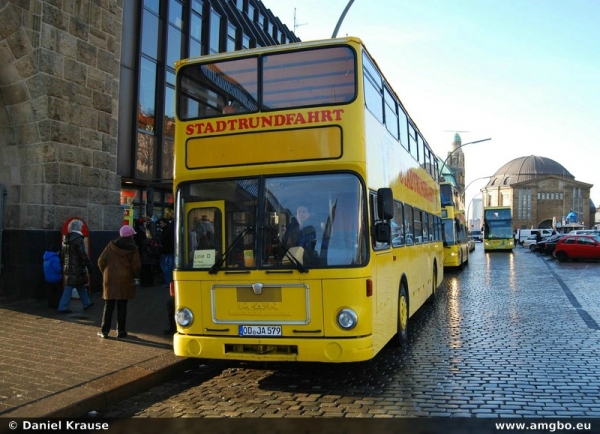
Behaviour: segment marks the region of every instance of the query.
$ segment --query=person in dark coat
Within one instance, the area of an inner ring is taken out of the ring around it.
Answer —
[[[296,218],[292,218],[290,223],[287,228],[283,238],[283,243],[289,247],[299,246],[303,248],[305,252],[313,252],[315,248],[317,239],[315,227],[312,221],[312,216],[309,211],[309,207],[302,204],[297,207]]]
[[[108,244],[98,259],[98,265],[103,275],[103,298],[105,302],[101,326],[101,330],[97,334],[102,338],[107,338],[111,328],[113,310],[117,306],[117,338],[125,338],[128,334],[126,329],[127,304],[129,299],[135,298],[136,292],[135,280],[141,272],[141,263],[138,249],[133,238],[136,232],[131,226],[124,226],[119,230],[120,237]]]
[[[162,218],[158,221],[161,228],[161,246],[160,265],[164,280],[163,285],[168,287],[172,281],[173,277],[172,276],[174,264],[174,231],[173,224],[166,218]]]
[[[154,263],[154,259],[149,247],[150,240],[148,238],[146,228],[146,219],[140,217],[135,226],[135,234],[134,239],[138,249],[142,266],[140,278],[140,285],[143,287],[149,287],[153,286],[154,280],[153,269]]]
[[[48,306],[57,310],[59,303],[63,291],[62,280],[63,280],[62,273],[62,267],[59,254],[60,250],[59,246],[53,245],[43,254],[43,268],[46,284],[47,282],[47,296]]]
[[[72,313],[69,309],[69,305],[74,287],[77,291],[85,311],[95,304],[90,301],[89,295],[87,289],[88,280],[92,268],[92,264],[87,253],[83,235],[81,231],[83,225],[82,221],[74,219],[70,222],[68,228],[69,233],[64,236],[61,252],[63,265],[63,273],[66,278],[65,286],[58,308],[58,313]]]

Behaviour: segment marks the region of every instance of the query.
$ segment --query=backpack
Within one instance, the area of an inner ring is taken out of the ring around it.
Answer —
[[[149,238],[147,242],[145,248],[146,251],[149,256],[149,257],[154,258],[159,256],[161,252],[161,247],[157,240],[153,238]]]

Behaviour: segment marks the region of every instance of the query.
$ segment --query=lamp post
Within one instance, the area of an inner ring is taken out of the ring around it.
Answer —
[[[336,38],[337,36],[338,31],[345,17],[345,16],[352,5],[354,1],[355,0],[349,0],[349,1],[341,15],[337,23],[331,38]]]
[[[465,194],[468,188],[473,182],[484,179],[488,179],[492,177],[493,176],[483,176],[485,177],[480,177],[473,180],[465,187]],[[469,202],[467,207],[467,211],[466,215],[467,219],[467,223],[469,224],[469,217],[470,207],[472,202],[475,197],[474,195]],[[473,220],[475,219],[470,219]]]

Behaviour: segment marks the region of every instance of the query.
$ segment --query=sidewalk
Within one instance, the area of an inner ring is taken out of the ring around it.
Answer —
[[[108,339],[102,339],[95,334],[99,331],[104,302],[99,294],[91,294],[91,300],[96,304],[84,312],[79,299],[72,299],[70,306],[72,314],[60,314],[54,309],[48,308],[46,301],[32,300],[0,305],[0,417],[22,418],[77,417],[143,391],[192,366],[193,360],[174,356],[170,336],[163,335],[163,329],[167,328],[166,302],[169,298],[169,289],[159,286],[149,288],[139,287],[136,298],[128,302],[127,329],[129,337],[117,341],[114,325]]]

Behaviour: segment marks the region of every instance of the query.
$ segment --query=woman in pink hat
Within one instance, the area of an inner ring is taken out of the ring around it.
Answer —
[[[99,257],[98,262],[99,268],[103,274],[103,298],[105,302],[102,319],[101,330],[97,334],[102,338],[107,338],[111,328],[112,316],[115,306],[117,307],[117,338],[123,338],[127,336],[126,326],[127,304],[128,300],[134,298],[136,293],[135,278],[139,277],[141,269],[141,263],[139,253],[134,240],[135,230],[130,226],[123,226],[120,230],[120,237],[116,240],[110,242]]]

